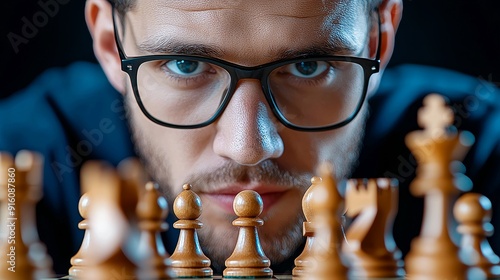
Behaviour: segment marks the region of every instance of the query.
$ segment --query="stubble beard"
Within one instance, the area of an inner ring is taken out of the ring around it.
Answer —
[[[231,165],[224,167],[218,172],[207,174],[199,174],[189,180],[195,186],[212,186],[217,182],[227,181],[232,182],[244,175],[248,180],[266,180],[280,184],[289,184],[304,193],[310,185],[310,179],[313,173],[305,174],[295,174],[281,169],[272,161],[268,160],[259,165],[250,169]],[[170,168],[164,159],[169,155],[164,155],[154,148],[146,134],[141,131],[141,126],[137,122],[133,114],[142,114],[139,110],[132,112],[130,102],[135,102],[130,94],[126,94],[125,102],[129,121],[136,150],[140,156],[148,172],[161,187],[161,191],[171,206],[178,193],[174,193],[175,188],[169,180]],[[280,230],[279,234],[270,234],[265,231],[259,232],[261,244],[266,256],[270,259],[272,264],[278,264],[291,257],[303,243],[302,226],[305,219],[301,210],[295,216],[294,220]],[[348,178],[357,161],[364,133],[364,126],[368,113],[368,109],[360,112],[356,119],[349,125],[354,125],[349,137],[345,137],[339,147],[330,155],[321,157],[326,160],[334,163],[337,178]],[[225,261],[232,252],[236,243],[237,230],[222,232],[217,230],[216,226],[204,225],[203,229],[198,232],[202,249],[212,262],[212,267],[216,273],[221,273],[225,266]],[[235,216],[226,215],[228,226],[233,222]],[[196,187],[192,187],[195,192]]]

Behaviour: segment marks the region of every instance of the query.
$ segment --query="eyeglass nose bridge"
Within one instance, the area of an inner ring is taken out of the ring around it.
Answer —
[[[237,83],[242,79],[254,79],[258,80],[262,82],[264,77],[266,73],[265,68],[236,68],[234,69],[235,73],[236,83]]]
[[[229,94],[227,99],[222,106],[221,114],[225,109],[235,91],[236,87],[240,80],[247,79],[251,79],[256,80],[260,83],[263,94],[270,107],[272,111],[276,117],[280,118],[280,114],[275,103],[273,99],[270,95],[270,91],[267,87],[267,75],[272,71],[265,67],[251,67],[239,66],[231,68],[231,72],[232,77],[230,94]]]

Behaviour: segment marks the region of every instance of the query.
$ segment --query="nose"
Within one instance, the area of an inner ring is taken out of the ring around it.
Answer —
[[[277,130],[278,124],[269,108],[262,92],[261,86],[259,81],[251,79],[244,79],[239,81],[231,100],[217,123],[217,132],[213,144],[214,151],[222,157],[229,158],[240,164],[249,166],[256,165],[265,160],[282,156],[284,147],[283,142]]]

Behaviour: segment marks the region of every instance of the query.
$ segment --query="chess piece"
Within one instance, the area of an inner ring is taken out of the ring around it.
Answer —
[[[310,262],[312,254],[312,250],[314,241],[314,212],[312,211],[310,206],[314,191],[316,189],[317,185],[321,183],[322,179],[320,177],[314,176],[311,180],[311,185],[305,193],[302,200],[302,207],[304,215],[306,220],[303,224],[303,234],[306,238],[306,242],[302,253],[296,258],[294,262],[295,266],[291,274],[295,277],[307,277],[307,268],[311,266]]]
[[[341,251],[342,242],[341,225],[339,221],[343,207],[343,200],[338,191],[336,181],[332,172],[332,165],[324,163],[320,166],[319,171],[322,181],[315,189],[310,204],[311,210],[315,215],[315,238],[312,250],[313,252],[311,264],[307,271],[309,275],[307,279],[319,280],[342,279],[347,279],[348,269],[344,258]]]
[[[223,272],[224,278],[246,278],[250,277],[265,278],[272,278],[273,272],[270,268],[270,261],[265,255],[262,249],[258,236],[257,227],[263,225],[263,220],[257,217],[263,212],[263,204],[262,199],[258,193],[252,190],[244,190],[236,195],[233,204],[234,213],[239,217],[233,221],[233,225],[239,227],[239,233],[236,246],[231,256],[225,262],[226,268]]]
[[[397,210],[398,187],[397,181],[387,178],[378,178],[376,179],[352,179],[348,180],[345,198],[346,210],[346,215],[351,218],[355,217],[354,221],[350,225],[346,233],[347,244],[343,245],[343,251],[350,263],[350,276],[363,279],[370,278],[383,278],[404,277],[403,262],[401,258],[401,253],[396,246],[392,233],[392,226]]]
[[[140,242],[144,232],[139,227],[140,222],[138,221],[137,212],[137,208],[139,197],[144,197],[146,191],[145,187],[149,180],[146,172],[138,159],[133,157],[122,160],[117,166],[116,170],[119,177],[121,193],[119,200],[119,206],[125,217],[128,222],[128,230],[127,239],[124,245],[123,250],[129,259],[134,263],[138,265],[142,263],[142,259],[146,256],[140,254],[141,252],[137,249],[141,246]],[[155,248],[151,248],[152,250],[156,250]]]
[[[136,208],[140,231],[139,244],[137,249],[138,253],[139,267],[139,278],[144,279],[173,279],[174,275],[169,266],[170,262],[160,235],[160,232],[168,230],[168,225],[165,220],[168,213],[168,207],[166,199],[159,194],[158,186],[152,182],[148,182],[141,198],[140,198]]]
[[[417,175],[410,185],[410,190],[414,196],[424,196],[424,216],[420,235],[412,241],[410,250],[405,259],[408,278],[417,279],[466,279],[466,267],[461,261],[458,255],[458,248],[450,239],[448,225],[451,199],[459,192],[449,164],[455,159],[458,150],[462,155],[471,143],[461,143],[461,134],[449,129],[453,122],[453,111],[446,106],[443,98],[438,95],[430,95],[424,99],[424,107],[420,109],[418,117],[419,123],[425,130],[410,132],[406,138],[406,143],[418,162]]]
[[[87,244],[83,243],[80,252],[85,252],[82,256],[85,266],[81,266],[78,275],[78,279],[90,280],[119,279],[127,280],[132,279],[137,279],[137,267],[126,255],[124,251],[124,244],[126,244],[129,232],[129,224],[122,208],[123,195],[128,195],[122,189],[121,180],[116,171],[108,165],[102,162],[93,161],[95,162],[87,162],[82,168],[82,188],[87,194],[89,203],[86,207],[87,221],[87,232],[93,237],[89,239]]]
[[[467,193],[462,196],[456,201],[453,211],[455,217],[459,224],[457,231],[462,234],[459,254],[464,263],[469,266],[469,279],[482,279],[499,278],[500,274],[499,257],[493,251],[486,237],[493,235],[493,226],[490,224],[492,208],[490,200],[486,197],[475,193]]]
[[[126,232],[120,237],[124,239],[133,235],[133,228],[130,224],[125,226],[126,221],[135,219],[134,209],[137,204],[138,195],[137,194],[141,184],[144,181],[142,176],[144,172],[138,161],[134,159],[126,159],[120,163],[117,169],[118,172],[114,172],[110,167],[103,163],[93,162],[86,164],[82,170],[82,190],[84,193],[81,197],[79,203],[79,211],[83,219],[78,225],[80,229],[85,230],[84,237],[80,249],[70,260],[72,266],[69,271],[69,275],[80,278],[91,278],[92,273],[97,273],[95,277],[100,277],[104,278],[108,276],[130,278],[135,277],[135,266],[130,259],[137,260],[134,254],[124,255],[131,242],[123,240],[118,246],[121,248],[114,248],[117,252],[115,258],[112,262],[104,262],[103,268],[95,269],[92,267],[100,267],[95,258],[91,255],[96,253],[96,249],[92,250],[91,248],[99,248],[94,239],[100,239],[100,236],[94,237],[96,231],[103,231],[110,226],[102,223],[102,228],[92,229],[96,222],[90,222],[89,218],[89,210],[99,206],[95,206],[92,196],[97,197],[101,204],[107,203],[102,199],[111,199],[109,203],[115,207],[113,213],[118,213],[119,218],[118,223],[126,227]],[[119,261],[126,265],[125,269],[119,268],[111,274],[106,274],[106,268],[115,261],[120,259],[124,261]],[[108,198],[103,198],[99,192],[99,187],[106,188],[104,194]],[[101,178],[108,178],[101,182]],[[108,191],[116,192],[112,194]],[[133,249],[137,251],[135,247]]]
[[[202,205],[200,197],[196,193],[191,190],[191,185],[185,184],[182,192],[178,195],[174,201],[173,207],[174,213],[179,220],[174,223],[173,227],[181,230],[176,248],[170,258],[172,269],[178,277],[198,277],[203,278],[212,276],[213,272],[210,266],[211,262],[203,253],[198,239],[197,230],[201,228],[203,224],[198,219],[202,212]]]
[[[82,274],[85,266],[87,266],[85,257],[86,253],[85,252],[91,239],[92,239],[91,231],[89,230],[87,218],[88,208],[90,203],[88,194],[84,193],[80,198],[78,207],[80,215],[82,216],[83,220],[78,224],[78,228],[85,231],[81,246],[79,250],[70,260],[72,266],[69,270],[69,275],[72,276],[77,277]]]
[[[122,195],[120,200],[121,206],[124,212],[128,219],[134,220],[136,217],[136,206],[138,202],[139,197],[142,197],[146,191],[146,188],[144,187],[148,182],[147,174],[139,160],[136,158],[128,158],[121,161],[118,165],[116,169],[118,173],[121,183],[121,187],[127,195]]]
[[[50,277],[54,274],[51,269],[52,261],[46,252],[45,245],[40,242],[37,231],[35,217],[35,205],[42,197],[42,173],[43,159],[40,154],[24,150],[17,153],[15,160],[7,153],[0,153],[0,202],[1,212],[0,221],[1,225],[0,230],[0,279],[37,279]]]

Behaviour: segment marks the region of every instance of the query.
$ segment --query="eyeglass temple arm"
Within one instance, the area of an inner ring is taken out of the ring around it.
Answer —
[[[376,7],[375,10],[376,14],[377,12],[378,24],[378,43],[376,55],[376,60],[380,63],[382,40],[381,23],[381,19],[380,12],[378,7]]]
[[[112,19],[113,23],[114,35],[115,42],[117,46],[118,52],[121,59],[126,59],[126,56],[123,50],[123,47],[119,38],[118,30],[115,18],[115,7],[113,1],[110,0],[109,2],[111,3],[112,9]]]

